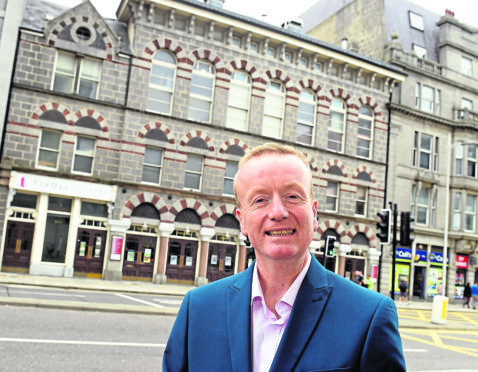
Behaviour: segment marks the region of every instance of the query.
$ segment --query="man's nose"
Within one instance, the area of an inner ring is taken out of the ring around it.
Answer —
[[[279,197],[273,197],[270,206],[269,216],[270,218],[271,219],[279,221],[288,217],[288,211],[281,198]]]

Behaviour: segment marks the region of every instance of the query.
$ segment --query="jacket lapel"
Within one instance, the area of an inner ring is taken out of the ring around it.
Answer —
[[[247,371],[252,370],[251,343],[251,314],[250,307],[253,264],[246,271],[238,275],[238,279],[231,285],[228,292],[227,305],[227,323],[231,360],[233,371]]]
[[[318,324],[332,289],[328,284],[326,271],[313,256],[312,258],[311,265],[298,293],[286,329],[279,346],[270,371],[292,371],[300,358]]]

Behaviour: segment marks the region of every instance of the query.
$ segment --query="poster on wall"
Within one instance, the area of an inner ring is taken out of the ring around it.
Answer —
[[[152,250],[148,248],[144,250],[144,261],[142,262],[147,263],[151,263],[151,256]]]
[[[393,282],[394,282],[395,291],[396,293],[400,292],[399,287],[399,281],[406,278],[408,283],[409,281],[410,265],[400,264],[396,264],[395,267],[395,278]],[[392,276],[392,270],[390,273],[390,280]],[[391,284],[389,286],[389,291],[391,291]],[[391,283],[391,279],[390,282]]]
[[[114,236],[112,237],[111,250],[110,259],[113,260],[119,260],[121,259],[121,255],[123,242],[123,238],[119,236]]]
[[[440,267],[430,267],[428,275],[427,286],[427,292],[428,296],[434,296],[441,293],[441,287],[443,275],[443,269]]]
[[[86,243],[85,241],[81,241],[80,243],[79,256],[83,257],[84,256],[85,256],[86,247]]]

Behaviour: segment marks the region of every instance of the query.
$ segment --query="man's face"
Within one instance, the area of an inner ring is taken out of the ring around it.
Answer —
[[[266,153],[248,161],[240,168],[235,187],[240,207],[236,212],[241,224],[241,232],[248,237],[255,249],[258,261],[271,259],[275,260],[298,259],[304,256],[307,251],[317,225],[316,215],[317,211],[317,202],[311,200],[310,175],[306,166],[300,159],[293,155]]]

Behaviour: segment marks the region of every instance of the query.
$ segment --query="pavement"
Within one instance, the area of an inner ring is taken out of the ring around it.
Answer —
[[[101,291],[128,294],[142,294],[166,296],[181,298],[195,286],[190,285],[166,284],[162,285],[144,281],[110,281],[101,279],[83,278],[68,278],[0,272],[0,286],[22,286],[93,291]],[[415,328],[441,330],[453,330],[478,331],[478,310],[463,309],[461,300],[450,300],[447,310],[447,317],[438,324],[431,322],[433,301],[410,301],[406,303],[396,302],[399,318],[399,327],[404,329],[409,328]],[[160,315],[176,316],[178,308],[172,307],[97,303],[63,300],[49,300],[30,298],[8,297],[0,297],[0,306],[23,306],[93,311],[113,312]]]

